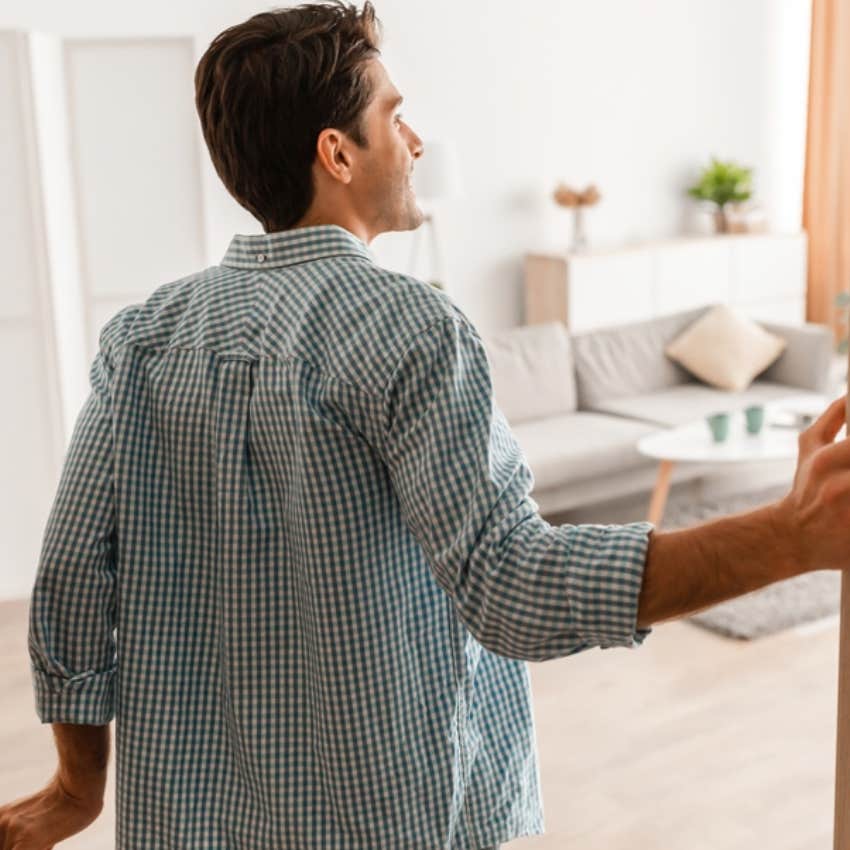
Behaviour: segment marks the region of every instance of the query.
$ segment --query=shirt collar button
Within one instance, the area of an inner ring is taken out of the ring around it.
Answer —
[[[256,258],[257,262],[261,263],[265,262],[267,256],[263,253],[259,253]]]

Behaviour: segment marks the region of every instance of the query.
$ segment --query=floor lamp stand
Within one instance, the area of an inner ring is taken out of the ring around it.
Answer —
[[[430,284],[446,292],[446,285],[442,275],[442,260],[439,248],[436,228],[433,214],[429,213],[424,216],[422,224],[414,231],[408,268],[411,274],[416,275],[416,262],[418,257],[421,241],[426,238],[429,243],[431,258],[431,276],[426,280]]]

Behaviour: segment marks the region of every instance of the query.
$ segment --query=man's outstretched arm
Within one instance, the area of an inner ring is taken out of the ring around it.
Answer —
[[[530,496],[535,479],[525,456],[494,398],[489,358],[480,335],[459,309],[426,324],[405,341],[385,387],[381,426],[373,444],[385,463],[403,518],[436,579],[451,600],[460,621],[484,648],[501,656],[539,662],[598,647],[637,647],[651,631],[634,628],[651,523],[552,525],[541,517],[537,503]]]
[[[812,570],[850,568],[850,440],[834,440],[844,423],[846,395],[834,401],[814,423],[800,434],[797,470],[790,492],[782,499],[746,513],[729,516],[686,529],[666,532],[651,531],[636,624],[642,629],[664,620],[676,619],[770,584]]]

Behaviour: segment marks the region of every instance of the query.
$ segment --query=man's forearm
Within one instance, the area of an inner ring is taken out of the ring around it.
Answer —
[[[58,776],[64,789],[70,794],[81,799],[102,799],[105,787],[109,754],[109,725],[93,725],[53,723],[52,727],[54,732],[59,759]]]
[[[794,551],[794,535],[775,505],[771,504],[749,512],[726,517],[686,529],[665,532],[653,531],[650,535],[636,626],[644,628],[661,621],[679,618],[775,582],[807,571],[804,561]]]

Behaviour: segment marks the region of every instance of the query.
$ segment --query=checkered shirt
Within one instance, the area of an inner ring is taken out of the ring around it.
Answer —
[[[115,724],[116,850],[471,850],[544,831],[528,664],[596,648],[638,647],[652,629],[636,629],[636,618],[651,523],[552,525],[540,516],[528,463],[494,399],[488,357],[478,331],[447,294],[417,279],[379,267],[367,245],[340,226],[325,225],[233,238],[221,264],[158,287],[146,301],[120,309],[103,328],[90,375],[91,393],[79,412],[46,528],[30,605],[29,648],[37,714],[42,723]]]

